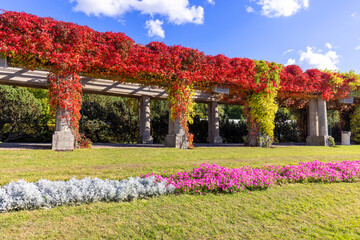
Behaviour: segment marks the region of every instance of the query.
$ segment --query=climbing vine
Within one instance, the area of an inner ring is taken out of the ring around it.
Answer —
[[[79,121],[81,117],[80,112],[82,103],[81,94],[81,90],[82,86],[79,81],[80,76],[74,73],[69,73],[60,71],[55,73],[50,73],[48,76],[48,84],[50,103],[51,107],[56,111],[62,108],[63,112],[62,117],[69,121],[71,129],[77,141],[81,140],[80,139],[79,130]]]
[[[358,91],[360,87],[360,77],[353,72],[345,73],[322,71],[315,69],[304,71],[298,66],[294,65],[283,67],[277,64],[243,58],[229,58],[221,54],[214,56],[206,55],[198,50],[179,46],[168,46],[163,43],[151,42],[145,46],[137,44],[123,33],[97,32],[85,26],[55,20],[51,18],[42,18],[31,14],[8,11],[4,11],[0,16],[0,53],[8,57],[10,64],[31,69],[49,70],[50,74],[48,78],[51,103],[54,108],[64,108],[69,111],[69,116],[75,135],[79,137],[78,130],[79,111],[81,104],[81,86],[79,82],[79,76],[93,77],[160,87],[168,90],[172,118],[178,119],[188,136],[188,140],[192,143],[192,136],[188,131],[187,122],[191,120],[193,101],[195,90],[208,91],[217,86],[230,88],[230,94],[220,99],[225,102],[245,104],[249,114],[249,123],[251,128],[258,132],[258,136],[266,136],[272,141],[274,126],[273,122],[277,107],[277,102],[300,108],[304,106],[309,98],[321,96],[326,100],[335,100],[348,96],[350,92]]]
[[[189,133],[188,122],[191,124],[193,122],[194,110],[194,103],[193,98],[195,95],[195,90],[188,85],[184,84],[184,80],[176,79],[178,80],[173,81],[171,86],[168,90],[169,97],[168,98],[170,105],[170,115],[172,120],[179,119],[180,125],[184,130],[189,142],[189,147],[193,149],[193,134]]]
[[[274,134],[275,123],[274,122],[276,113],[278,109],[278,105],[276,102],[277,93],[280,87],[280,82],[279,73],[281,70],[282,66],[274,63],[268,63],[264,61],[256,61],[257,74],[255,75],[256,83],[262,87],[263,91],[254,92],[253,94],[249,96],[247,105],[248,109],[248,122],[250,131],[249,132],[249,138],[257,138],[253,140],[249,139],[247,141],[255,141],[259,143],[259,145],[268,147],[271,145]]]

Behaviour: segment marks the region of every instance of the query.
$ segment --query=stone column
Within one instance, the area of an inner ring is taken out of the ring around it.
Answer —
[[[57,110],[56,119],[56,127],[55,131],[53,135],[52,144],[52,150],[57,151],[72,151],[74,150],[75,138],[70,126],[70,120],[67,116],[67,111],[63,109],[59,109]]]
[[[316,146],[327,146],[329,145],[328,140],[329,136],[328,135],[328,125],[327,118],[326,101],[324,100],[320,97],[316,98],[318,99],[314,98],[309,100],[309,118],[308,116],[309,122],[308,120],[309,135],[306,140],[307,145]]]
[[[175,121],[173,121],[169,113],[169,130],[168,134],[165,139],[165,146],[168,147],[173,147],[183,149],[188,149],[189,147],[189,142],[187,136],[187,135],[181,125],[179,119],[175,119]]]
[[[140,99],[140,132],[139,136],[138,143],[143,143],[148,144],[153,143],[153,139],[150,133],[150,97],[146,96],[142,96]]]
[[[317,136],[319,135],[318,130],[318,124],[319,126],[318,119],[317,101],[318,100],[314,98],[309,100],[309,136]]]
[[[222,143],[222,139],[220,136],[219,125],[218,106],[217,102],[214,101],[208,104],[208,142],[214,144],[220,144]]]
[[[7,68],[8,66],[6,57],[2,56],[0,56],[0,67],[3,68]]]
[[[318,130],[318,116],[317,99],[313,98],[309,100],[308,113],[308,136],[306,139],[306,144],[309,145],[315,145],[318,135],[319,135]]]
[[[327,112],[326,101],[319,97],[318,100],[318,116],[319,132],[319,136],[328,136],[328,127]]]

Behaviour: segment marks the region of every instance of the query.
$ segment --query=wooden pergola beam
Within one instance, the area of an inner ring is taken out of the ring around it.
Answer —
[[[102,79],[95,79],[83,77],[80,80],[83,87],[83,92],[88,93],[104,95],[120,96],[125,97],[139,98],[143,96],[147,96],[153,99],[166,100],[167,98],[167,94],[166,90],[157,87],[143,86],[138,84],[122,83],[110,80]],[[38,88],[47,89],[47,77],[50,72],[37,70],[33,71],[26,69],[0,66],[0,84],[24,87]],[[208,103],[213,101],[213,94],[210,92],[205,92],[197,91],[194,100],[201,103]]]

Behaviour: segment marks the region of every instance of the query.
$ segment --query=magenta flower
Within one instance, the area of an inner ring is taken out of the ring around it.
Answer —
[[[247,166],[235,169],[227,168],[216,165],[204,163],[188,172],[186,171],[173,174],[168,177],[163,177],[159,175],[155,175],[156,179],[161,181],[165,180],[179,191],[192,193],[221,192],[231,193],[246,190],[263,190],[269,188],[274,184],[293,183],[320,182],[354,182],[360,180],[360,161],[349,161],[325,163],[316,161],[305,163],[300,163],[296,165],[280,166],[265,166],[261,168],[252,168]]]

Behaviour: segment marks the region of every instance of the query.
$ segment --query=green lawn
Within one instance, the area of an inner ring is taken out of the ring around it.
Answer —
[[[202,196],[198,195],[163,196],[149,199],[122,203],[99,203],[76,206],[63,206],[47,210],[20,211],[0,214],[0,239],[17,239],[21,238],[38,239],[44,238],[65,239],[122,239],[126,238],[200,239],[218,238],[227,239],[330,239],[360,239],[360,183],[339,183],[337,184],[298,184],[274,187],[265,191],[260,191]],[[165,171],[169,173],[191,169],[193,165],[205,162],[218,164],[226,167],[259,166],[265,164],[282,165],[314,160],[325,161],[360,160],[360,146],[340,146],[335,148],[315,147],[279,147],[270,149],[256,148],[199,148],[192,150],[184,150],[161,148],[151,149],[147,148],[107,149],[80,150],[68,153],[39,150],[0,151],[0,186],[12,180],[23,179],[33,181],[43,178],[54,180],[65,179],[75,176],[79,178],[88,176],[93,177],[120,179],[130,176],[136,176],[150,172],[161,173]]]

